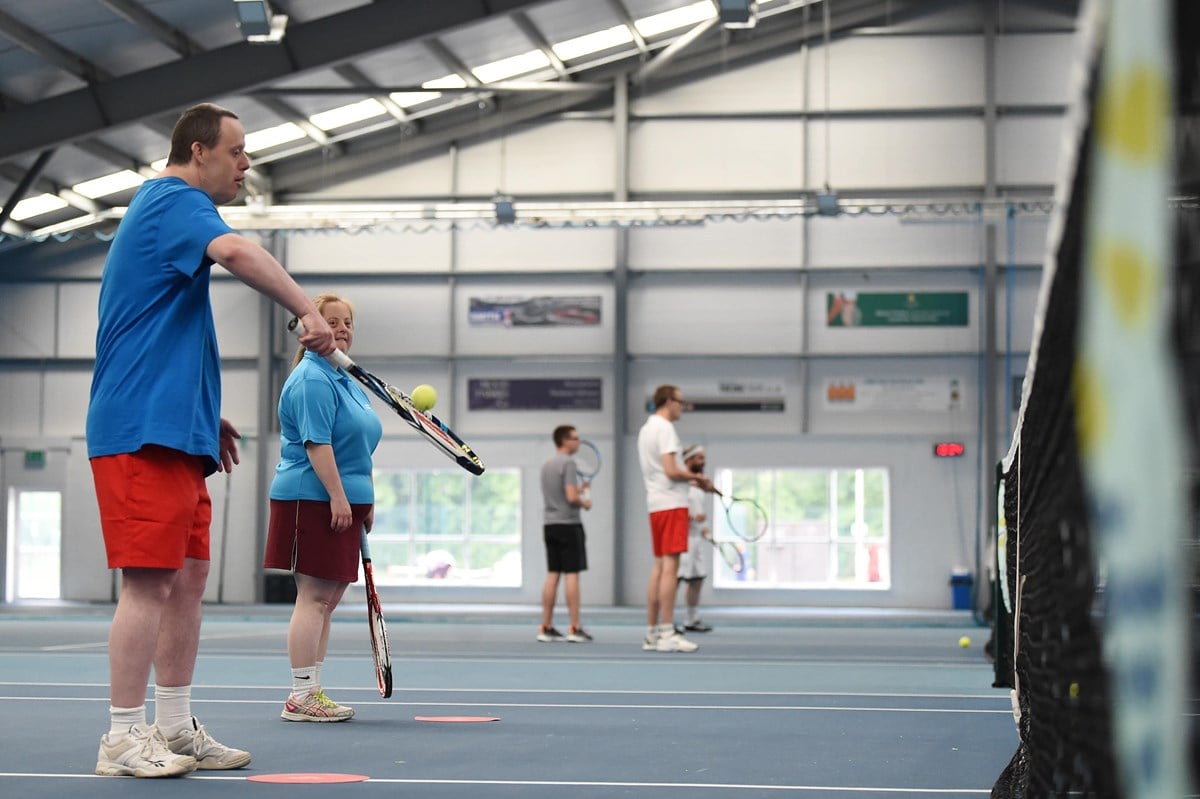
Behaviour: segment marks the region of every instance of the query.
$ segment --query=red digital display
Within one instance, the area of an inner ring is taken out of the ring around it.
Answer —
[[[933,452],[936,457],[959,457],[963,455],[965,451],[964,443],[958,442],[939,442],[934,444],[933,448]]]

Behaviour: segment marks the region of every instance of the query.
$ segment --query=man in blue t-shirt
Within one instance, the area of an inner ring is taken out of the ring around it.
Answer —
[[[239,462],[235,427],[220,416],[220,363],[209,295],[209,273],[214,262],[301,318],[307,332],[300,343],[324,356],[334,349],[332,331],[303,290],[265,249],[231,230],[214,207],[235,199],[249,169],[243,126],[234,113],[209,103],[186,110],[174,128],[167,166],[159,176],[144,183],[131,202],[108,253],[101,282],[97,350],[86,429],[109,568],[122,568],[121,591],[109,634],[111,730],[101,738],[96,774],[145,777],[176,776],[198,769],[237,769],[250,762],[250,754],[216,742],[191,714],[190,693],[199,640],[202,597],[208,576],[211,505],[204,478]],[[152,666],[155,674],[155,725],[146,724],[145,690]]]

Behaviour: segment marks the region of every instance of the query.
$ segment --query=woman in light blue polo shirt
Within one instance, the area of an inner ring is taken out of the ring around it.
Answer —
[[[373,523],[372,455],[382,435],[382,426],[364,390],[353,379],[317,355],[300,348],[281,394],[278,409],[281,432],[281,456],[270,490],[270,521],[263,567],[293,570],[298,593],[287,636],[293,686],[280,717],[288,721],[338,722],[352,718],[354,711],[329,699],[320,686],[320,672],[328,644],[331,616],[349,584],[358,579],[360,529],[370,531]],[[350,302],[332,293],[314,297],[316,307],[333,330],[337,349],[348,353],[354,338],[354,310]]]

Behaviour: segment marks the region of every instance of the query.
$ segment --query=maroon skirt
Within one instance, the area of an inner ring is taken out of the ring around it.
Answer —
[[[271,500],[270,502],[270,517],[263,564],[264,568],[281,569],[335,582],[352,583],[358,580],[360,557],[360,532],[364,521],[373,506],[369,504],[351,504],[353,518],[351,526],[337,533],[330,529],[331,515],[329,502],[305,500]]]

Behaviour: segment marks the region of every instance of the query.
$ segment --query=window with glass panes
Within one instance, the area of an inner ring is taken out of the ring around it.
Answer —
[[[520,532],[522,528],[520,501],[520,475],[517,469],[491,469],[478,477],[459,470],[402,470],[376,470],[375,475],[375,519],[370,541],[377,585],[434,585],[517,586],[521,584]]]
[[[719,497],[714,502],[712,530],[717,540],[731,540],[742,549],[746,568],[737,575],[719,558],[714,558],[713,585],[724,588],[890,588],[890,525],[888,475],[885,468],[854,468],[829,470],[807,469],[774,470],[726,469],[716,470],[713,482],[724,495],[753,497],[765,510],[770,520],[764,537],[752,543],[739,538],[726,517]]]

